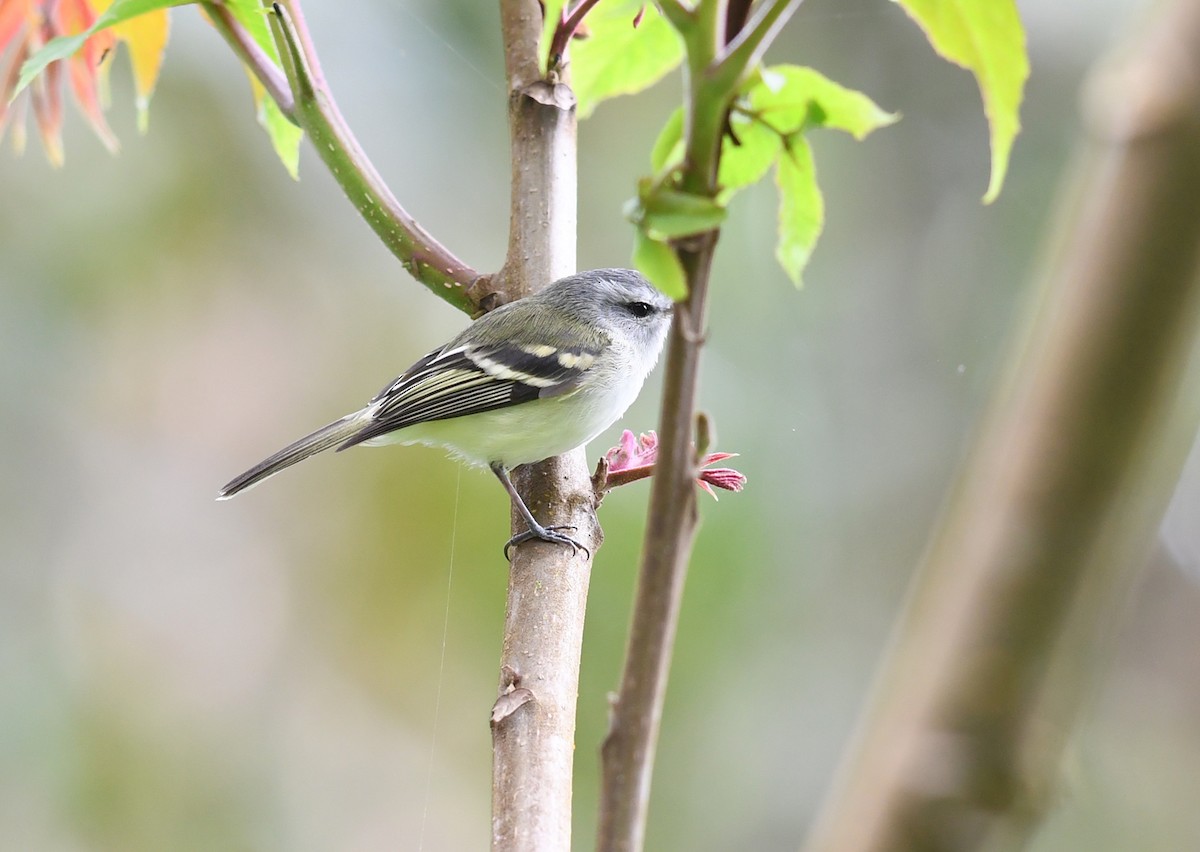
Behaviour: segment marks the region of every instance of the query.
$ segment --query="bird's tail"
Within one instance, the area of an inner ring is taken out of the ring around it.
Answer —
[[[325,426],[294,442],[233,479],[220,490],[217,500],[228,499],[282,470],[317,453],[342,443],[354,436],[364,425],[363,416],[361,412],[347,416]]]

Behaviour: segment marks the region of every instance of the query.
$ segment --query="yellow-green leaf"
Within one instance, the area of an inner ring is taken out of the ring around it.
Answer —
[[[580,117],[587,117],[602,100],[643,90],[659,80],[679,64],[683,56],[683,47],[678,35],[653,4],[635,0],[610,0],[596,6],[588,15],[589,37],[574,42],[571,47],[571,72]],[[633,22],[641,15],[636,27]]]
[[[1029,69],[1025,36],[1014,0],[895,0],[924,31],[931,45],[942,57],[971,71],[978,80],[990,129],[991,141],[991,176],[983,201],[988,204],[997,197],[1002,187],[1013,142],[1020,128],[1019,110]]]
[[[824,211],[823,199],[817,184],[812,154],[806,140],[799,138],[779,157],[776,168],[776,180],[779,193],[778,239],[776,258],[798,288],[802,283],[802,272],[808,261],[816,241],[823,227]]]
[[[635,233],[635,245],[633,255],[634,266],[640,271],[661,291],[667,296],[677,302],[687,297],[687,284],[685,272],[675,252],[667,243],[654,239],[639,229]]]
[[[261,84],[253,74],[247,72],[250,82],[256,109],[256,116],[259,123],[267,132],[275,152],[293,180],[299,180],[298,168],[300,144],[303,138],[303,130],[283,115],[275,101],[267,96]]]
[[[683,237],[710,231],[719,227],[725,219],[726,213],[724,206],[712,198],[685,192],[649,179],[642,179],[639,183],[639,197],[626,207],[626,215],[643,231],[655,239],[664,240]]]
[[[734,111],[730,117],[730,128],[737,140],[737,144],[727,135],[723,142],[718,174],[722,200],[726,201],[737,191],[760,180],[780,155],[783,143],[781,135],[760,122]]]
[[[247,68],[247,75],[250,80],[259,123],[267,132],[277,155],[293,179],[298,179],[299,148],[304,132],[282,114],[274,100],[267,96],[255,76]],[[256,0],[225,0],[225,5],[268,57],[278,63],[278,52],[267,18],[268,11]]]
[[[838,84],[810,67],[783,64],[766,68],[743,90],[748,109],[762,122],[783,135],[820,127],[842,130],[861,140],[875,130],[898,121],[898,116],[882,109],[865,94]]]
[[[683,108],[679,107],[672,112],[656,140],[651,153],[651,163],[653,170],[657,173],[681,161],[683,156]]]

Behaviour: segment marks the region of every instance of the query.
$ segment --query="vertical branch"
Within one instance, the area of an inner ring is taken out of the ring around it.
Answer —
[[[717,240],[716,230],[680,241],[675,247],[688,280],[687,298],[678,304],[669,339],[659,433],[660,442],[625,665],[602,753],[602,782],[597,847],[602,852],[637,852],[644,844],[653,764],[683,589],[698,522],[694,486],[698,460],[693,445],[693,425],[711,265]],[[800,0],[768,0],[748,25],[746,5],[704,1],[691,8],[668,2],[661,8],[683,38],[687,55],[684,167],[679,176],[679,188],[694,195],[715,197],[721,144],[731,101],[741,80],[782,25],[798,6]]]
[[[1200,419],[1184,380],[1200,323],[1200,6],[1188,0],[1156,5],[1157,18],[1118,66],[1096,79],[1086,118],[1090,137],[1080,190],[1067,216],[1031,338],[1004,401],[992,411],[919,577],[855,750],[808,846],[811,850],[929,850],[1023,846],[1051,795],[1067,733],[1089,686],[1084,660],[1143,562]]]
[[[500,691],[530,699],[508,712],[493,715],[493,850],[566,852],[570,849],[572,776],[577,692],[584,618],[591,563],[585,552],[533,540],[515,548],[510,571],[501,666]],[[575,270],[576,212],[576,120],[573,95],[565,84],[540,80],[536,50],[542,22],[538,0],[501,0],[501,12],[509,95],[512,171],[510,242],[506,262],[492,283],[502,299],[520,298]],[[528,505],[543,523],[575,527],[572,535],[594,553],[601,542],[583,450],[575,452],[516,470],[513,479]],[[513,513],[514,532],[524,530],[524,523]]]
[[[686,301],[678,304],[668,343],[664,384],[664,403],[659,426],[659,451],[652,483],[647,526],[625,664],[606,739],[601,752],[603,769],[597,848],[603,852],[634,852],[643,848],[654,759],[669,668],[687,570],[698,523],[694,477],[697,465],[692,444],[693,419],[708,287],[708,275],[717,233],[706,234],[696,249],[680,253],[690,286]]]
[[[512,163],[509,246],[505,262],[497,277],[500,291],[509,299],[520,298],[575,270],[575,250],[577,235],[576,117],[574,96],[567,84],[542,80],[538,66],[537,41],[541,32],[541,8],[535,0],[502,0],[501,7],[509,101],[509,119]]]

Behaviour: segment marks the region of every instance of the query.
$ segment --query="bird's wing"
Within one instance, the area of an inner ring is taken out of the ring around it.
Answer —
[[[447,346],[424,357],[378,394],[368,406],[370,419],[362,430],[339,446],[340,450],[416,423],[459,417],[568,393],[574,390],[600,354],[599,346],[578,346],[562,348],[548,344],[508,342],[500,344]]]

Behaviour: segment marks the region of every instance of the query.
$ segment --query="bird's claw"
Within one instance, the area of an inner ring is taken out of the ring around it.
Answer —
[[[510,549],[529,540],[537,539],[551,543],[564,544],[571,547],[573,557],[580,549],[584,552],[586,557],[590,559],[590,550],[584,545],[568,536],[561,534],[555,530],[575,530],[576,526],[562,525],[545,527],[540,525],[530,526],[527,530],[512,537],[504,546],[504,557],[511,562]]]

